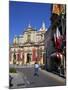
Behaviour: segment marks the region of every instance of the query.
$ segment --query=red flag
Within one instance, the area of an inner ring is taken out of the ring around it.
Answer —
[[[20,54],[18,52],[17,57],[18,62],[20,59]]]
[[[22,61],[24,58],[24,53],[22,53]]]
[[[22,51],[18,50],[17,59],[19,62],[21,59],[21,52]]]
[[[56,34],[54,34],[54,38],[55,46],[57,49],[60,49],[62,44],[62,37],[59,30],[58,29],[57,27]]]
[[[32,50],[32,60],[35,61],[36,61],[36,49],[34,47]]]

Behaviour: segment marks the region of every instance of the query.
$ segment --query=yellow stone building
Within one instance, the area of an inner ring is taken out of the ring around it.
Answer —
[[[45,51],[44,50],[44,34],[46,31],[45,23],[43,21],[42,26],[39,30],[37,30],[31,27],[31,25],[29,24],[26,30],[24,30],[26,31],[22,33],[24,34],[17,36],[15,36],[13,40],[13,44],[11,46],[10,44],[9,53],[9,59],[10,59],[9,63],[12,64],[21,64],[19,65],[28,64],[34,64],[36,60],[40,63],[38,64],[44,64],[45,61],[44,56]]]

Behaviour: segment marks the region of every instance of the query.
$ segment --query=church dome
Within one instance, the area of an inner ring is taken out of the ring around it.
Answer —
[[[29,22],[27,29],[27,31],[35,31],[35,30],[31,25]]]

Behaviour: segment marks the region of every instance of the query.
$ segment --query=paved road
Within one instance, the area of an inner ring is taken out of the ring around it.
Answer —
[[[13,81],[14,84],[16,82],[18,83],[19,82],[18,86],[15,86],[13,88],[25,88],[26,87],[26,88],[30,88],[30,87],[48,87],[48,86],[62,86],[65,85],[65,80],[60,77],[58,77],[56,75],[52,75],[49,72],[43,71],[42,70],[39,70],[39,76],[34,76],[34,70],[33,67],[28,67],[28,68],[26,68],[24,67],[24,68],[16,68],[18,73],[17,79]],[[18,80],[17,80],[18,79]]]

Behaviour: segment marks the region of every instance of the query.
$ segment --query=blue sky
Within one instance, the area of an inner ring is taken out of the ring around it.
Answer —
[[[50,25],[50,21],[51,11],[51,4],[47,4],[47,3],[44,4],[40,3],[36,3],[24,2],[20,2],[16,1],[18,2],[12,1],[10,1],[9,4],[9,42],[12,43],[14,36],[17,35],[17,36],[22,34],[28,26],[29,22],[30,23],[32,27],[37,29],[37,30],[41,27],[43,20],[45,23],[47,29]]]

